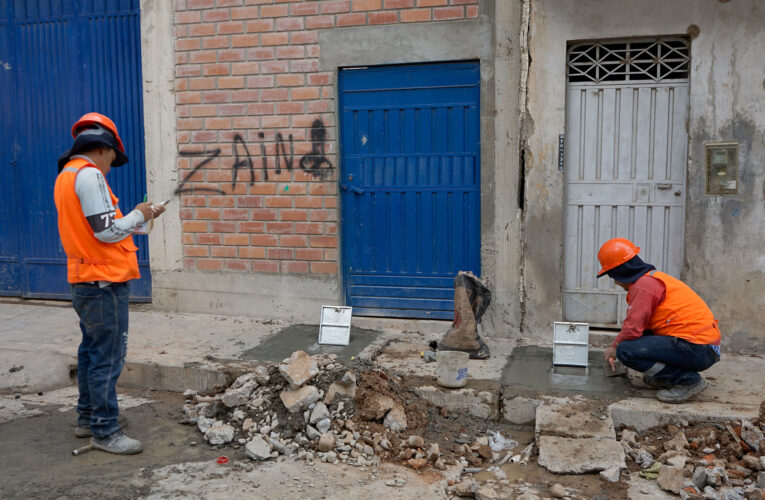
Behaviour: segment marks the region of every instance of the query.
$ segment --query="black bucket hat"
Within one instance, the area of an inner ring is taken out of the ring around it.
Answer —
[[[79,130],[71,148],[62,154],[58,160],[58,171],[60,172],[69,160],[71,156],[100,147],[110,147],[116,152],[116,156],[111,166],[118,167],[126,164],[129,160],[126,154],[121,151],[119,143],[113,134],[106,128],[96,124],[94,124]]]
[[[645,263],[640,257],[636,255],[626,262],[604,273],[619,283],[630,284],[635,282],[642,276],[651,271],[657,269],[653,265]]]

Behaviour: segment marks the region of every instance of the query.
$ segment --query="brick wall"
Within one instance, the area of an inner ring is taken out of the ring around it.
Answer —
[[[175,0],[176,95],[179,162],[179,184],[185,269],[205,271],[336,274],[338,257],[337,132],[334,111],[335,73],[318,71],[318,30],[350,26],[459,20],[478,17],[478,0]]]

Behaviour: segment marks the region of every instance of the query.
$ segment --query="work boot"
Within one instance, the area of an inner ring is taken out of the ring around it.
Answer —
[[[668,389],[661,390],[656,393],[657,399],[666,403],[680,403],[684,402],[691,397],[702,392],[707,387],[707,383],[702,377],[697,383],[690,385],[674,385]]]
[[[128,455],[140,453],[142,450],[142,445],[140,441],[128,437],[121,430],[103,438],[98,438],[92,437],[90,442],[94,448],[111,453]]]
[[[644,374],[642,378],[644,383],[652,388],[657,389],[667,389],[672,387],[672,384],[665,380],[661,380]]]
[[[89,427],[83,426],[76,426],[74,434],[78,438],[86,438],[92,436],[92,432]],[[117,419],[118,423],[120,426],[120,430],[124,429],[128,424],[126,416],[120,414]]]

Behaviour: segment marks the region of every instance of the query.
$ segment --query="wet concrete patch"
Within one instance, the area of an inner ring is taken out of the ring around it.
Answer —
[[[319,325],[311,325],[303,324],[289,326],[266,338],[259,345],[245,351],[240,355],[240,359],[253,360],[263,362],[279,362],[288,357],[295,351],[302,350],[311,355],[326,353],[336,354],[341,361],[346,361],[358,355],[375,340],[380,331],[355,327],[351,326],[350,341],[348,346],[318,345]]]
[[[515,348],[503,370],[502,379],[502,386],[516,387],[531,389],[538,391],[545,391],[565,393],[591,393],[617,397],[624,396],[626,392],[633,392],[625,377],[606,377],[604,370],[605,362],[601,351],[589,351],[589,369],[585,372],[583,368],[565,367],[557,367],[553,371],[552,360],[552,348],[533,346],[520,346]]]

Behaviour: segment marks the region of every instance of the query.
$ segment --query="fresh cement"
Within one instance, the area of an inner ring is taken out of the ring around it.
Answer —
[[[374,330],[351,327],[349,346],[318,345],[319,325],[300,324],[287,327],[266,338],[256,347],[246,350],[240,355],[241,359],[252,360],[271,363],[278,362],[290,357],[293,352],[301,350],[311,355],[326,353],[336,354],[339,361],[348,361],[353,357],[357,357],[366,347],[370,345],[381,332]]]

